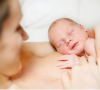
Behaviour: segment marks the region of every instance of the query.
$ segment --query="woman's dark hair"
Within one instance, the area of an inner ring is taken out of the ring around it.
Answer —
[[[2,26],[4,22],[9,16],[8,4],[8,0],[0,0],[0,35],[1,37],[2,30]]]

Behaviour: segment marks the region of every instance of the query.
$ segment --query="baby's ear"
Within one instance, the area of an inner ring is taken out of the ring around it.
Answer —
[[[87,33],[87,31],[83,25],[79,24],[80,28],[86,31]]]

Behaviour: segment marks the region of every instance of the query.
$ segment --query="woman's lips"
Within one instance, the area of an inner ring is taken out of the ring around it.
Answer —
[[[78,42],[77,42],[73,44],[71,49],[73,49],[77,46]]]

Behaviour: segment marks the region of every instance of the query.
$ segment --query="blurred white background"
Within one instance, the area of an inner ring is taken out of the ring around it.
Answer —
[[[48,29],[51,24],[51,23],[60,18],[70,18],[83,25],[87,29],[100,24],[100,0],[19,0],[21,5],[21,8],[23,16],[21,22],[20,22],[25,31],[28,33],[29,37],[30,38],[26,41],[29,42],[43,42],[48,41]]]

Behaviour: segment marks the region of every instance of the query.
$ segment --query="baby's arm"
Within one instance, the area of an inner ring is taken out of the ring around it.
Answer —
[[[96,57],[95,45],[94,40],[93,38],[88,38],[85,42],[84,48],[85,52],[89,57],[90,55]]]
[[[61,69],[65,69],[70,68],[75,64],[79,64],[79,60],[78,56],[74,55],[76,54],[73,54],[69,55],[64,55],[57,59],[59,61],[64,61],[59,63],[58,62],[57,67],[59,67]]]

